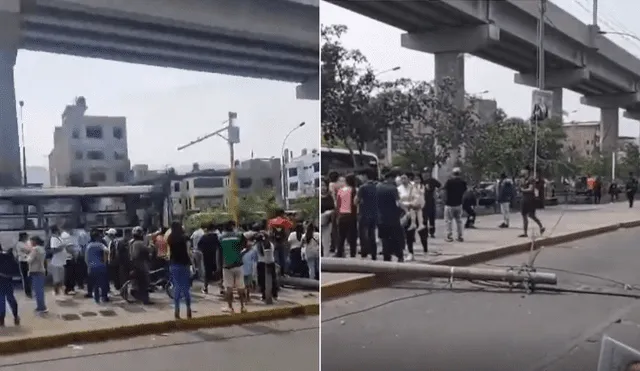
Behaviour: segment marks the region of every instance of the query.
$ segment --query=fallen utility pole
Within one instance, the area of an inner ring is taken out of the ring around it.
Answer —
[[[550,273],[537,272],[529,270],[505,269],[493,269],[470,267],[459,267],[427,264],[390,262],[337,258],[322,258],[321,265],[322,272],[347,273],[394,274],[421,277],[429,277],[446,278],[451,281],[455,279],[490,281],[498,281],[512,283],[546,284],[553,285],[557,284],[557,275]]]
[[[313,290],[318,291],[320,287],[319,281],[314,279],[305,278],[297,277],[283,277],[278,281],[284,285],[307,290]]]

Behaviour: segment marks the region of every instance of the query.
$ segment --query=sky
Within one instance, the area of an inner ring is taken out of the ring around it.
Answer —
[[[127,120],[129,154],[132,164],[149,164],[151,168],[163,169],[169,166],[190,165],[195,162],[229,164],[229,150],[225,140],[215,137],[178,153],[177,147],[222,127],[230,111],[237,112],[241,141],[236,147],[236,159],[249,159],[253,150],[255,157],[280,157],[282,142],[287,132],[300,123],[307,122],[304,126],[292,134],[287,141],[287,146],[297,157],[304,148],[319,148],[319,103],[315,101],[297,100],[295,96],[295,84],[155,67],[20,50],[15,69],[16,98],[25,102],[23,110],[28,166],[48,166],[48,156],[53,146],[53,127],[61,125],[61,115],[66,105],[73,103],[75,96],[85,96],[88,107],[87,115],[125,116]]]
[[[400,46],[400,37],[402,31],[323,1],[321,5],[321,21],[323,25],[340,24],[348,26],[348,32],[342,40],[346,47],[360,49],[367,57],[374,70],[383,71],[396,67],[401,67],[398,71],[387,72],[379,75],[380,80],[393,80],[400,78],[431,81],[434,77],[434,55],[405,49]],[[465,85],[467,92],[472,94],[489,91],[479,96],[485,99],[495,99],[499,107],[503,108],[510,116],[526,117],[530,115],[532,88],[514,84],[514,71],[468,55],[465,61]],[[640,26],[637,22],[638,0],[599,0],[599,23],[602,30],[632,34],[637,37],[612,35],[608,37],[636,56],[640,56]],[[600,117],[599,109],[580,105],[580,95],[565,89],[563,93],[563,108],[570,115],[564,120],[575,121],[598,121]],[[592,6],[591,0],[553,0],[551,1],[582,21],[590,24],[592,20],[591,10]],[[638,122],[624,118],[620,110],[619,136],[631,136],[638,137],[640,131]]]

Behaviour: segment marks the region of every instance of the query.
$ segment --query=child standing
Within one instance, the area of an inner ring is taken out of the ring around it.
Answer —
[[[257,248],[252,245],[251,246],[247,245],[242,252],[243,269],[244,281],[246,289],[245,291],[247,304],[250,300],[250,295],[253,290],[254,286],[254,267],[258,262],[258,253]]]

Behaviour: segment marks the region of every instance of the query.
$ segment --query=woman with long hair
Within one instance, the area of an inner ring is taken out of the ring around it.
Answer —
[[[190,288],[191,280],[191,271],[190,273],[191,261],[190,250],[188,247],[188,236],[186,235],[182,226],[179,222],[172,222],[170,230],[166,242],[167,242],[169,259],[169,269],[171,278],[175,289],[174,296],[174,315],[175,319],[180,319],[180,307],[181,299],[184,298],[187,311],[187,319],[192,317]]]
[[[357,217],[356,212],[357,208],[355,204],[356,182],[355,175],[349,174],[345,179],[345,183],[337,192],[337,201],[336,203],[338,215],[338,233],[339,239],[336,253],[336,257],[344,257],[345,242],[348,241],[351,257],[356,257],[357,251]]]
[[[302,259],[306,261],[309,273],[309,279],[316,279],[319,275],[320,247],[320,233],[317,232],[313,223],[308,223],[305,228],[305,233],[302,239],[301,250]]]

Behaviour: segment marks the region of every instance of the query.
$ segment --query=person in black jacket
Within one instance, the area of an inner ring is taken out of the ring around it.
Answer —
[[[432,177],[430,168],[425,168],[423,174],[424,199],[423,216],[423,222],[428,228],[429,234],[431,238],[435,238],[436,224],[435,222],[436,218],[436,202],[435,195],[442,186],[438,180]]]
[[[467,188],[467,184],[461,177],[461,172],[459,168],[454,168],[452,172],[452,177],[445,182],[443,189],[445,192],[445,220],[447,228],[446,242],[453,242],[453,234],[452,225],[455,220],[457,228],[457,240],[462,243],[463,241],[462,209],[463,198]]]
[[[18,304],[14,294],[13,278],[20,275],[19,265],[12,249],[4,249],[0,245],[0,327],[4,327],[5,323],[6,308],[6,304],[9,304],[14,318],[14,323],[16,326],[20,324],[20,318],[18,312]]]
[[[463,202],[462,206],[463,210],[467,215],[466,223],[465,224],[465,228],[471,229],[475,228],[476,215],[475,208],[477,206],[476,187],[467,190],[463,196]]]
[[[202,263],[203,275],[202,273],[203,285],[202,292],[208,295],[208,290],[209,282],[214,281],[214,275],[217,270],[216,261],[216,257],[220,248],[220,243],[219,238],[216,232],[215,224],[211,223],[205,227],[205,234],[199,239],[197,248],[202,254]]]

